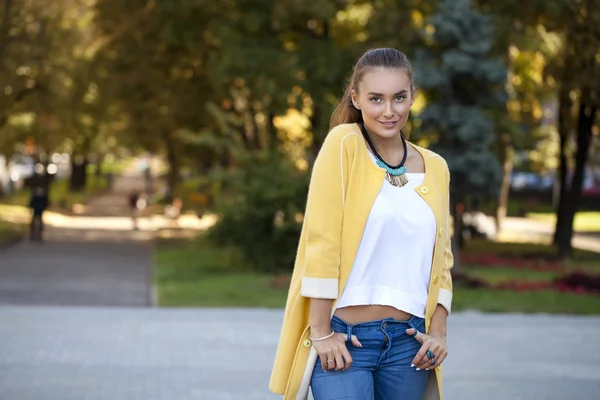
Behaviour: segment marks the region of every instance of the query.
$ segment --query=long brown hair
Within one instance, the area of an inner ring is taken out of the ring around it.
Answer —
[[[414,95],[413,69],[410,62],[404,53],[394,48],[376,48],[368,51],[361,56],[354,67],[346,89],[339,103],[331,116],[329,128],[330,130],[338,125],[348,123],[363,123],[362,113],[353,105],[351,96],[353,88],[357,93],[359,84],[362,80],[365,73],[371,68],[381,67],[388,69],[400,69],[406,72],[411,83],[411,95]]]

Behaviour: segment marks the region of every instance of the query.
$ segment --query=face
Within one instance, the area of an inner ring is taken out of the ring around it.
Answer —
[[[358,92],[352,91],[352,100],[355,107],[361,110],[365,126],[368,132],[385,138],[391,138],[398,135],[399,131],[405,126],[413,102],[411,84],[408,74],[404,70],[398,69],[377,68],[366,72],[358,86]]]

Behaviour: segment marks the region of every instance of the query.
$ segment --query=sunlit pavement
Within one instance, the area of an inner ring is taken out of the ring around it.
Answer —
[[[0,397],[4,400],[184,400],[192,399],[211,400],[237,399],[265,400],[282,398],[269,393],[267,386],[281,323],[282,310],[215,309],[97,308],[50,308],[9,306],[0,309]],[[600,317],[496,315],[456,313],[449,320],[449,357],[444,365],[444,400],[533,400],[596,399],[600,389],[600,366],[596,361],[600,353],[600,341],[591,339],[600,337]]]

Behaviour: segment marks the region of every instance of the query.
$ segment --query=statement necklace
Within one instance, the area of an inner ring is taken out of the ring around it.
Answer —
[[[407,142],[400,131],[400,135],[403,146],[404,152],[402,160],[398,166],[392,166],[386,163],[376,150],[368,135],[364,124],[361,124],[361,129],[362,133],[374,154],[376,159],[376,164],[381,168],[386,170],[385,179],[392,185],[398,187],[404,186],[408,183],[408,179],[406,175],[407,170],[404,164],[407,158]]]

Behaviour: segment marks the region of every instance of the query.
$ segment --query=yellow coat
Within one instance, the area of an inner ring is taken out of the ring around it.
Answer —
[[[308,196],[305,216],[285,311],[281,335],[269,386],[273,392],[283,394],[285,400],[307,399],[310,380],[317,355],[309,338],[309,310],[310,298],[334,299],[332,312],[349,276],[368,216],[384,179],[385,171],[372,162],[359,126],[355,124],[345,124],[336,127],[328,134],[314,164]],[[415,189],[433,210],[437,224],[437,231],[425,320],[427,330],[438,302],[450,311],[452,296],[452,283],[450,273],[453,261],[450,245],[449,188],[449,172],[445,160],[434,152],[412,145],[423,156],[426,172],[424,182]],[[442,377],[441,365],[430,376],[425,399],[441,399]]]

